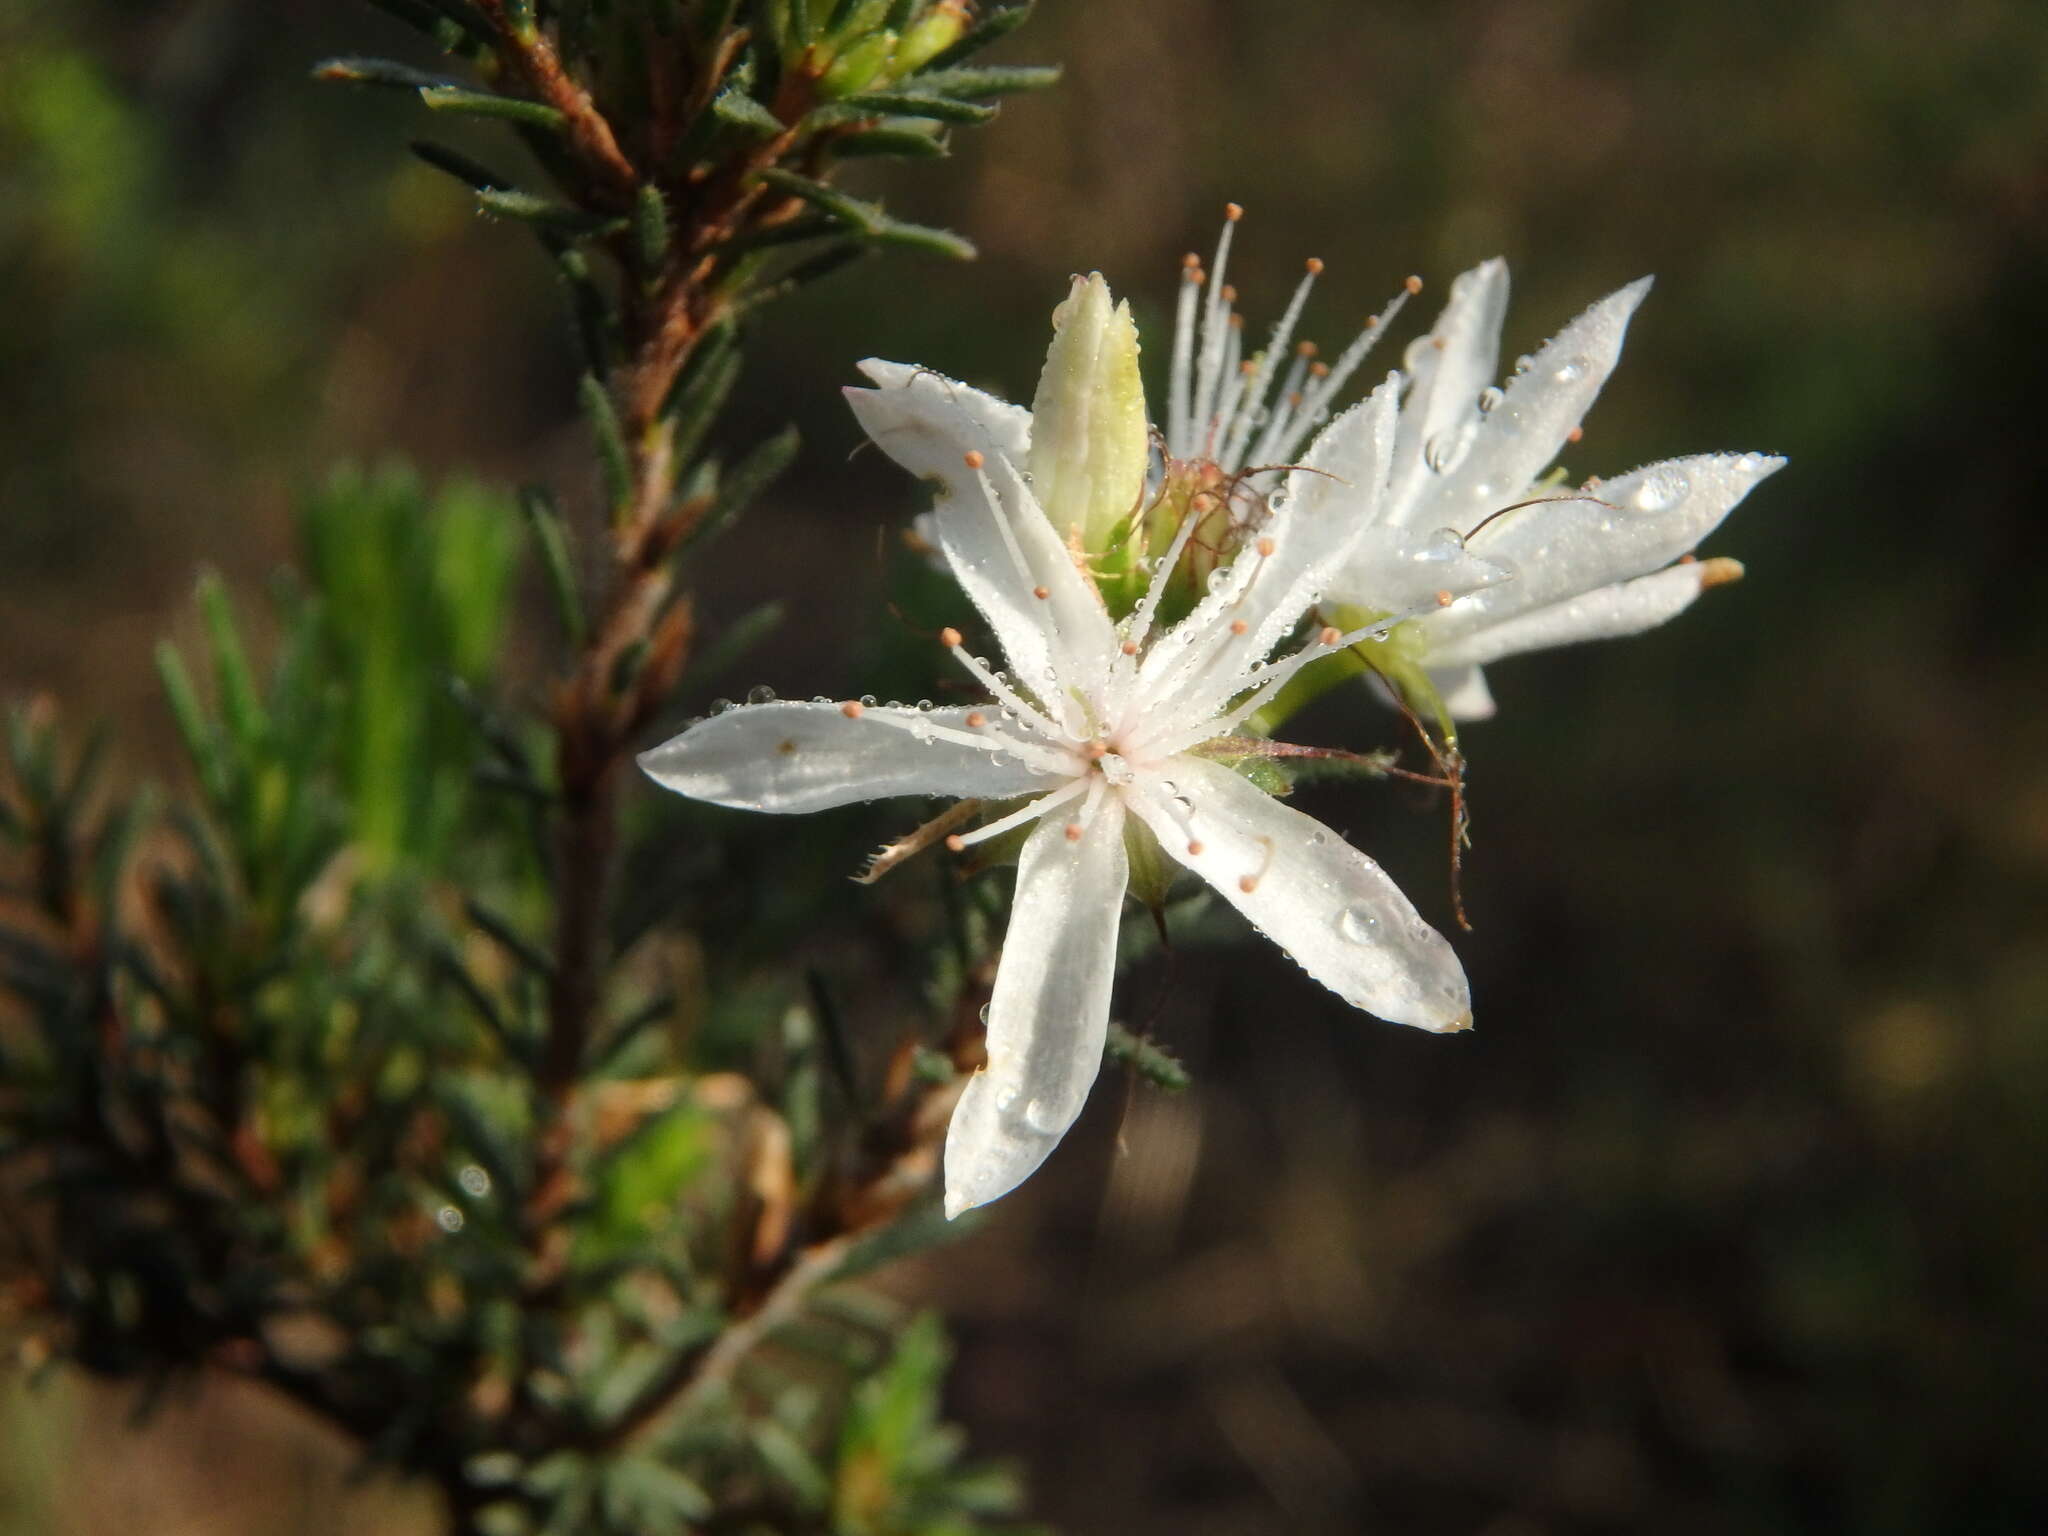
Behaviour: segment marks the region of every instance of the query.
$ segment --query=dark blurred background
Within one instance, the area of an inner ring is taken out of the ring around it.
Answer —
[[[851,660],[885,614],[884,556],[916,491],[857,440],[835,391],[870,352],[918,361],[1027,399],[1065,273],[1097,267],[1137,306],[1157,365],[1180,252],[1209,244],[1226,198],[1248,206],[1235,272],[1260,330],[1311,253],[1330,263],[1311,330],[1333,344],[1414,270],[1432,282],[1405,334],[1462,267],[1504,253],[1517,278],[1506,355],[1531,348],[1594,297],[1647,270],[1660,280],[1570,468],[1606,474],[1679,451],[1770,449],[1792,459],[1708,545],[1751,573],[1654,636],[1495,668],[1503,718],[1469,731],[1476,832],[1466,880],[1477,1032],[1435,1039],[1349,1014],[1266,947],[1194,951],[1131,976],[1122,1006],[1189,1059],[1198,1086],[1177,1099],[1108,1079],[1060,1156],[977,1233],[892,1282],[945,1308],[962,1344],[952,1403],[985,1448],[1023,1461],[1042,1516],[1075,1536],[1239,1536],[1267,1532],[2034,1532],[2048,1527],[2048,901],[2048,731],[2040,390],[2048,289],[2048,9],[2029,0],[1688,2],[1052,0],[1006,52],[1067,65],[1062,89],[1014,103],[945,170],[890,189],[906,213],[963,229],[985,253],[971,268],[900,257],[860,268],[778,312],[755,348],[735,436],[798,420],[809,451],[778,505],[735,534],[702,607],[713,624],[781,594],[796,617],[748,676],[799,694],[876,686]],[[369,8],[316,0],[0,1],[0,685],[121,722],[134,775],[175,772],[148,647],[183,626],[194,566],[211,561],[252,592],[291,553],[290,504],[339,457],[581,483],[570,344],[540,255],[405,155],[422,113],[403,98],[313,87],[306,65],[330,51],[412,54],[401,31]],[[135,1434],[119,1396],[65,1379],[34,1395],[0,1376],[0,1531],[408,1532],[417,1514],[404,1491],[355,1488],[337,1451],[264,1399],[197,1392]],[[1341,789],[1311,806],[1385,858],[1435,921],[1449,923],[1441,808],[1402,790]],[[1306,731],[1398,739],[1356,701],[1335,701]]]

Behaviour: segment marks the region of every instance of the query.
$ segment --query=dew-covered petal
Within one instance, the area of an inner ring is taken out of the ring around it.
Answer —
[[[1019,463],[1027,462],[1030,450],[1032,419],[1031,410],[915,365],[871,358],[858,363],[858,371],[885,390],[903,389],[914,377],[923,376],[944,389],[948,403],[987,434],[986,442],[967,446],[981,446],[984,452],[999,452]]]
[[[1324,595],[1332,601],[1378,613],[1402,613],[1437,602],[1452,600],[1513,579],[1514,567],[1469,549],[1460,537],[1446,529],[1427,534],[1416,530],[1376,527],[1367,530],[1341,568],[1329,581]]]
[[[1099,599],[1037,505],[1011,457],[993,446],[989,432],[953,401],[953,382],[925,372],[915,372],[881,389],[845,391],[850,405],[870,437],[904,468],[937,487],[931,529],[955,577],[995,631],[1011,667],[1029,690],[1047,704],[1076,687],[1088,688],[1100,678],[1115,644],[1113,631]],[[968,467],[968,453],[980,454],[981,471]]]
[[[1441,647],[1433,642],[1427,654],[1432,667],[1470,667],[1524,652],[1636,634],[1668,621],[1691,605],[1705,587],[1733,578],[1732,561],[1712,560],[1684,563],[1476,628]]]
[[[1432,476],[1395,509],[1394,520],[1411,527],[1451,526],[1467,533],[1489,512],[1522,496],[1563,447],[1571,430],[1581,422],[1617,362],[1630,318],[1651,285],[1645,277],[1594,304],[1536,353],[1529,367],[1511,377],[1497,404],[1482,414],[1471,431],[1453,441],[1422,445],[1426,468],[1434,464]]]
[[[800,813],[893,796],[923,795],[996,799],[1036,793],[1058,783],[1058,776],[1027,765],[996,744],[968,745],[979,734],[965,723],[969,708],[917,709],[871,707],[850,718],[839,704],[788,701],[735,707],[698,723],[638,757],[639,766],[660,785],[694,799],[736,808],[775,813]]]
[[[1139,670],[1140,691],[1156,700],[1173,700],[1173,714],[1191,726],[1206,718],[1244,687],[1250,666],[1267,656],[1296,625],[1377,518],[1391,454],[1398,399],[1398,378],[1392,375],[1376,391],[1332,422],[1311,448],[1303,467],[1292,472],[1270,518],[1212,583],[1212,589],[1181,624],[1155,641]]]
[[[1545,607],[1658,569],[1691,549],[1712,532],[1751,488],[1783,465],[1783,458],[1760,454],[1697,455],[1660,462],[1613,479],[1584,494],[1560,490],[1555,497],[1504,514],[1471,537],[1471,550],[1514,566],[1516,579],[1474,594],[1423,620],[1433,651],[1514,615]]]
[[[1440,1032],[1470,1027],[1470,989],[1450,944],[1421,917],[1378,864],[1317,821],[1280,803],[1219,763],[1182,756],[1145,775],[1129,795],[1131,806],[1171,855],[1193,870],[1319,981],[1353,1005],[1385,1019]]]
[[[1409,345],[1403,360],[1411,384],[1401,412],[1389,498],[1391,507],[1406,507],[1438,481],[1438,471],[1430,464],[1470,449],[1462,440],[1478,430],[1481,415],[1479,393],[1494,382],[1509,293],[1508,269],[1504,261],[1495,257],[1453,279],[1447,303],[1429,332]]]
[[[1475,665],[1449,668],[1434,667],[1426,669],[1429,679],[1452,717],[1457,720],[1473,721],[1491,718],[1498,710],[1482,669]]]
[[[1111,998],[1121,908],[1128,877],[1122,802],[1113,795],[1099,800],[1079,839],[1069,838],[1067,817],[1056,813],[1042,820],[1022,850],[1009,925],[987,1013],[987,1066],[967,1084],[950,1123],[944,1154],[945,1207],[949,1218],[1007,1193],[1035,1171],[1079,1115],[1101,1064]]]

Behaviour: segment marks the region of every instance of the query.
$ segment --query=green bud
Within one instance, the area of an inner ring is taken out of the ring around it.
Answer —
[[[820,80],[818,90],[823,97],[834,100],[859,93],[875,81],[889,63],[897,44],[894,33],[884,31],[872,34],[840,52]]]
[[[895,53],[893,75],[898,78],[918,70],[956,42],[967,29],[965,9],[954,0],[941,0],[940,4],[906,29]]]
[[[1053,312],[1054,335],[1034,401],[1029,471],[1039,503],[1063,537],[1076,538],[1091,555],[1109,550],[1119,529],[1125,530],[1142,494],[1149,451],[1149,431],[1139,370],[1138,338],[1127,304],[1114,304],[1107,285],[1098,274],[1076,279],[1067,299]]]

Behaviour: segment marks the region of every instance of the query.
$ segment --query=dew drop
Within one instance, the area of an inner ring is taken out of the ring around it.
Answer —
[[[1341,912],[1337,921],[1338,932],[1344,940],[1354,943],[1368,943],[1376,940],[1379,923],[1378,916],[1364,906],[1354,906],[1345,909]]]
[[[1483,414],[1489,414],[1502,403],[1505,397],[1504,393],[1498,386],[1488,386],[1479,393],[1476,403],[1478,410]]]
[[[492,1184],[489,1174],[480,1166],[471,1164],[461,1169],[458,1175],[458,1181],[465,1193],[475,1198],[481,1198],[489,1194]]]
[[[1533,365],[1534,358],[1526,353],[1517,357],[1513,366],[1513,371],[1517,376],[1527,373]]]
[[[1558,365],[1552,376],[1556,383],[1563,385],[1573,384],[1585,378],[1591,367],[1590,360],[1582,356],[1573,356]]]
[[[729,711],[736,707],[732,700],[723,698],[712,700],[709,710],[710,715],[720,715]]]
[[[1632,505],[1639,511],[1656,512],[1668,509],[1686,497],[1691,491],[1690,479],[1683,471],[1667,466],[1648,472],[1636,487],[1631,498]]]
[[[436,1221],[444,1231],[451,1234],[461,1230],[465,1219],[462,1212],[453,1206],[444,1204],[436,1213]]]
[[[757,685],[749,690],[747,698],[748,703],[757,705],[771,703],[777,701],[777,694],[772,687],[765,685]]]
[[[1056,1135],[1062,1128],[1062,1119],[1057,1106],[1048,1100],[1034,1097],[1027,1102],[1023,1111],[1023,1118],[1031,1129],[1043,1135]]]

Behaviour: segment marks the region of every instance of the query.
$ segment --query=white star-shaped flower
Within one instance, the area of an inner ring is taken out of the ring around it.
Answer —
[[[1732,559],[1692,560],[1691,551],[1782,458],[1758,453],[1698,455],[1663,461],[1585,488],[1538,488],[1539,477],[1580,433],[1580,425],[1618,360],[1628,321],[1651,284],[1643,278],[1593,305],[1538,352],[1520,360],[1504,388],[1494,386],[1508,294],[1507,265],[1495,258],[1458,277],[1435,327],[1410,345],[1390,485],[1384,500],[1341,508],[1383,530],[1348,560],[1324,596],[1331,605],[1384,612],[1394,608],[1381,551],[1425,531],[1447,530],[1472,541],[1472,552],[1512,567],[1516,580],[1467,593],[1418,619],[1402,638],[1456,718],[1484,718],[1495,711],[1481,665],[1521,652],[1637,633],[1677,616],[1707,588],[1741,576]],[[1182,461],[1213,461],[1229,482],[1261,486],[1327,414],[1343,383],[1383,329],[1376,320],[1329,369],[1304,345],[1281,378],[1279,370],[1319,262],[1300,285],[1264,351],[1245,361],[1226,277],[1235,209],[1207,274],[1190,258],[1182,277],[1167,429],[1169,453]]]
[[[1260,522],[1180,623],[1161,627],[1159,606],[1201,520],[1185,517],[1131,612],[1113,619],[1086,561],[1062,534],[1140,508],[1149,444],[1128,317],[1097,277],[1075,280],[1032,414],[917,367],[871,361],[862,367],[879,388],[847,392],[861,423],[884,452],[938,489],[931,538],[1002,647],[1009,673],[996,673],[949,629],[941,637],[990,702],[931,710],[822,702],[745,705],[703,721],[640,758],[653,779],[692,798],[763,812],[803,812],[887,796],[920,794],[1023,803],[947,841],[955,850],[1026,826],[1011,917],[987,1015],[987,1067],[968,1082],[949,1129],[944,1162],[946,1211],[953,1215],[1006,1193],[1031,1174],[1078,1116],[1103,1056],[1131,836],[1152,838],[1347,1002],[1387,1019],[1442,1032],[1470,1026],[1469,990],[1456,956],[1375,862],[1311,818],[1278,802],[1226,765],[1232,731],[1310,661],[1384,635],[1408,609],[1344,635],[1329,627],[1276,658],[1335,573],[1366,538],[1395,460],[1398,386],[1392,378],[1335,422],[1262,508]],[[1449,578],[1496,580],[1499,571],[1442,549],[1417,548],[1399,579],[1435,605]]]

